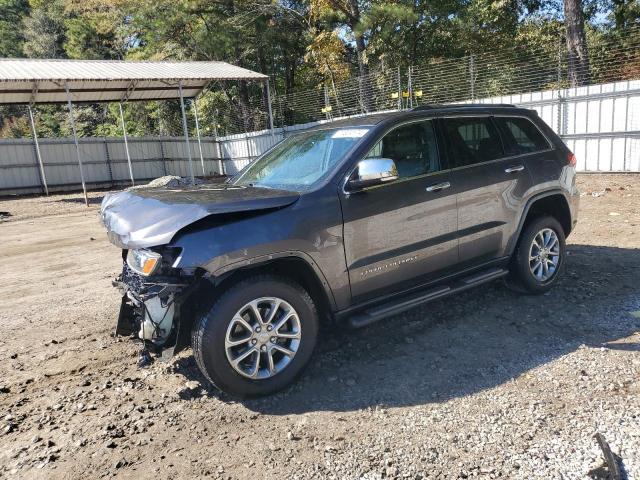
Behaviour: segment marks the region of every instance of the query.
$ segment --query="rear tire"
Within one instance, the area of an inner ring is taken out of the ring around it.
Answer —
[[[271,275],[256,275],[240,281],[226,290],[196,323],[192,332],[192,345],[195,359],[200,369],[207,379],[222,391],[239,396],[258,396],[270,394],[289,386],[298,376],[311,358],[317,338],[319,321],[316,307],[308,292],[299,285],[285,278]]]
[[[512,260],[509,277],[507,281],[508,285],[516,291],[533,294],[542,294],[550,290],[557,282],[563,269],[566,254],[565,237],[563,229],[559,222],[552,216],[543,216],[533,220],[524,228],[521,234]]]

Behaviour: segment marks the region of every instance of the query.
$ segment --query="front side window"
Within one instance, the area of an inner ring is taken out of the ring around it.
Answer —
[[[416,122],[401,126],[386,134],[372,149],[365,158],[382,157],[392,159],[396,165],[399,178],[408,178],[438,171],[440,166],[433,121],[426,121]]]
[[[246,168],[230,182],[235,185],[245,185],[296,191],[303,191],[307,190],[328,176],[333,169],[346,155],[357,142],[368,133],[369,128],[343,128],[341,129],[321,130],[294,135],[286,139]]]
[[[442,119],[450,157],[454,167],[458,167],[476,164],[497,159],[504,156],[502,144],[500,137],[489,117],[461,117],[457,118],[446,118]]]
[[[506,135],[511,137],[511,141],[507,149],[507,153],[512,154],[524,154],[549,149],[550,147],[546,139],[537,127],[528,119],[521,117],[496,117],[495,119],[499,126]]]

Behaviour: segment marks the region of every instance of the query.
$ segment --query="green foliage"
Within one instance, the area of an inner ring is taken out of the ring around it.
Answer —
[[[64,8],[64,0],[54,0],[46,2],[45,1],[31,1],[31,15],[23,20],[23,33],[25,40],[23,47],[23,52],[27,57],[36,58],[65,58],[63,45],[65,38],[65,30],[64,21],[65,17]]]
[[[612,22],[614,27],[618,29],[628,28],[638,24],[640,21],[640,0],[612,0],[612,7],[609,13],[609,17]]]
[[[462,61],[454,67],[444,59],[491,54],[504,59],[518,59],[530,68],[540,71],[554,64],[563,41],[562,0],[144,0],[0,0],[0,57],[28,56],[37,58],[222,60],[270,75],[272,90],[279,98],[300,90],[316,91],[322,99],[325,86],[339,106],[351,99],[336,99],[336,86],[359,73],[400,68],[404,72],[411,65],[433,73],[458,68],[460,76],[468,75],[468,66]],[[197,100],[203,135],[234,133],[267,127],[262,87],[258,84],[225,82],[213,86]],[[590,24],[588,36],[595,78],[605,78],[608,72],[603,66],[611,46],[629,43],[623,31],[640,21],[640,0],[582,0],[585,17]],[[177,102],[151,102],[125,105],[125,118],[129,135],[182,135],[180,109]],[[80,135],[122,135],[118,105],[79,106],[75,108]],[[520,74],[520,68],[489,62],[475,73],[476,92],[488,95],[502,95]],[[66,111],[61,105],[37,108],[38,129],[42,136],[69,135]],[[30,136],[23,108],[0,108],[0,136]],[[434,101],[451,93],[453,85],[435,85],[422,100]],[[285,122],[300,121],[308,118],[294,108],[273,113]],[[637,55],[621,65],[618,75],[637,75],[640,67]],[[549,72],[547,87],[557,85],[554,72]],[[193,112],[188,104],[189,125],[193,126]],[[374,78],[366,88],[379,88]],[[384,99],[392,107],[396,101]]]
[[[16,28],[21,24],[23,19],[29,14],[29,5],[27,0],[0,0],[0,57],[23,57],[22,47],[24,38],[20,28]]]

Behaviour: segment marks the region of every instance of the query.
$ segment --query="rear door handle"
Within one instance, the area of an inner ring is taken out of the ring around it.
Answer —
[[[519,165],[511,167],[505,169],[505,173],[509,173],[518,172],[524,170],[524,165]]]
[[[443,183],[438,183],[430,186],[426,188],[427,193],[428,192],[436,192],[450,187],[450,183],[448,182],[441,182]]]

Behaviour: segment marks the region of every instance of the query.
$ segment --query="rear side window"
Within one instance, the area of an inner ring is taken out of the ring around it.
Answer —
[[[507,154],[525,154],[545,150],[550,148],[549,143],[537,127],[528,119],[521,117],[494,117],[497,123],[507,138]]]
[[[454,167],[472,165],[496,159],[504,156],[501,139],[491,119],[487,117],[460,117],[458,118],[444,118],[443,122],[449,155]]]

